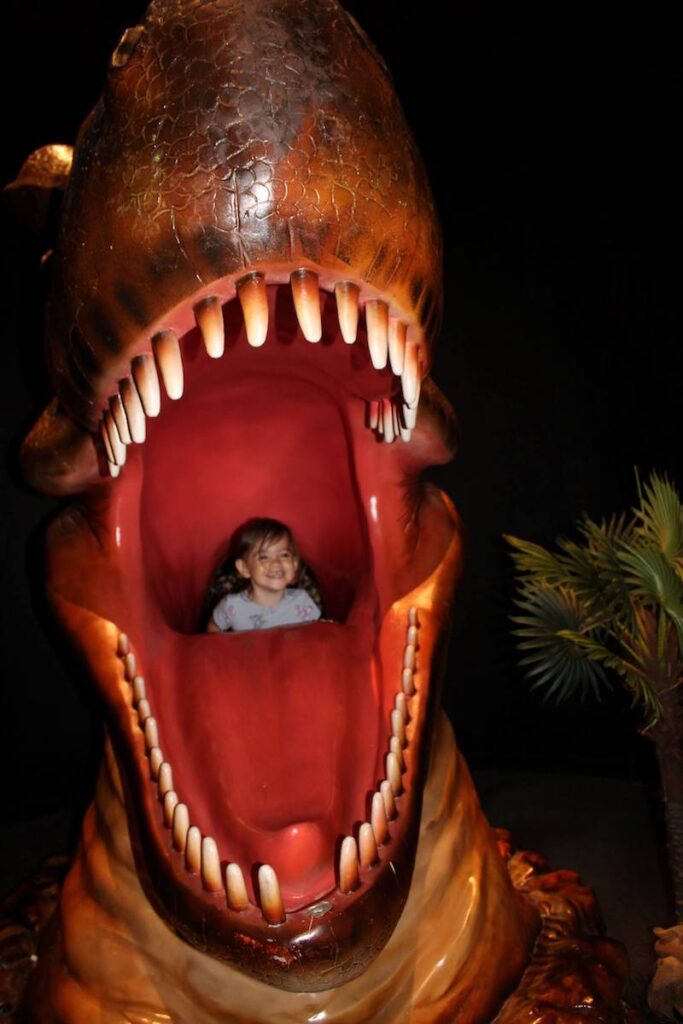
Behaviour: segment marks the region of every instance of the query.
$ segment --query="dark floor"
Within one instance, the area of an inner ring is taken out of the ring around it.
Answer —
[[[474,773],[481,800],[492,825],[509,828],[518,847],[542,852],[551,867],[574,869],[597,891],[608,935],[625,943],[631,959],[632,979],[628,997],[631,1005],[641,1008],[653,965],[652,926],[671,924],[669,897],[666,891],[657,792],[640,783],[592,777],[480,771]],[[0,826],[0,899],[47,856],[71,849],[77,829],[74,813],[56,812],[31,822]]]

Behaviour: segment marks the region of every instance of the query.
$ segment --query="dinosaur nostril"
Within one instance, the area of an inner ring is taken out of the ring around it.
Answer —
[[[121,68],[127,64],[144,32],[144,25],[138,25],[131,28],[126,29],[121,38],[117,47],[113,53],[111,59],[111,68]]]

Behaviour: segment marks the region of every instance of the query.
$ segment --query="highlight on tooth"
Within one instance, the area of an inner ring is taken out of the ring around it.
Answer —
[[[146,745],[149,751],[150,750],[155,747],[159,747],[159,743],[157,723],[155,718],[150,716],[146,720],[144,726],[144,732]]]
[[[414,674],[412,669],[408,668],[404,668],[402,674],[402,688],[404,693],[408,696],[413,696],[416,690],[414,680]]]
[[[177,400],[182,397],[184,389],[184,377],[181,353],[178,338],[173,331],[168,330],[159,333],[152,340],[153,351],[157,367],[169,399]]]
[[[349,893],[358,887],[360,881],[359,874],[359,864],[357,844],[355,838],[351,836],[344,837],[341,847],[339,866],[339,888],[342,893]]]
[[[393,373],[397,376],[401,376],[404,368],[405,358],[405,350],[407,327],[405,323],[393,317],[390,317],[388,331],[388,346],[390,363]]]
[[[402,410],[402,414],[406,429],[411,430],[415,428],[417,419],[417,404],[414,408],[404,405]]]
[[[281,896],[279,883],[274,869],[268,865],[262,865],[258,871],[258,881],[260,902],[263,915],[267,922],[271,924],[281,924],[285,919],[284,907]]]
[[[414,673],[416,663],[415,648],[412,644],[407,644],[404,650],[404,657],[403,664],[405,669],[411,669]]]
[[[146,687],[144,678],[140,675],[136,675],[132,682],[134,699],[137,703],[138,702],[146,697]]]
[[[338,319],[341,333],[345,343],[352,344],[356,341],[359,316],[358,302],[359,292],[358,286],[350,282],[339,282],[335,287],[335,295]]]
[[[410,625],[407,630],[406,638],[407,644],[417,648],[418,631],[416,625]]]
[[[172,824],[174,816],[174,810],[178,803],[178,796],[174,790],[168,790],[163,797],[163,812],[165,825],[170,828]]]
[[[371,299],[365,304],[365,313],[368,348],[373,366],[377,371],[383,369],[387,366],[388,352],[388,309],[386,303],[377,299]]]
[[[105,451],[107,461],[110,466],[115,464],[115,460],[104,417],[100,425],[100,435]]]
[[[139,396],[146,416],[155,417],[159,415],[160,409],[160,389],[157,371],[153,357],[149,354],[143,354],[134,358],[131,365],[133,380]]]
[[[143,728],[145,721],[151,716],[151,708],[149,702],[143,698],[138,701],[137,711],[139,723]]]
[[[186,838],[185,855],[185,862],[188,870],[195,873],[199,873],[201,865],[201,834],[200,829],[196,826],[190,826],[187,832]]]
[[[385,845],[388,835],[388,821],[389,815],[387,811],[386,804],[382,792],[375,792],[373,796],[371,810],[371,825],[377,845]],[[393,791],[392,793],[392,802],[393,800]]]
[[[188,806],[183,803],[177,803],[174,808],[172,826],[172,837],[174,847],[181,853],[185,853],[188,832],[190,825]]]
[[[383,434],[386,443],[392,443],[394,439],[394,425],[392,409],[392,403],[388,400],[382,400],[382,412]]]
[[[121,442],[126,445],[132,443],[132,439],[122,401],[120,395],[116,394],[110,398],[109,403],[110,410]]]
[[[403,772],[405,769],[405,762],[403,752],[403,748],[401,743],[397,736],[391,736],[389,744],[391,753],[395,755],[397,759],[400,771]]]
[[[217,296],[209,296],[200,301],[194,308],[194,312],[197,325],[200,331],[207,354],[212,358],[219,358],[224,354],[225,340],[225,333],[222,308],[220,301]]]
[[[156,781],[158,778],[161,766],[164,762],[164,758],[161,749],[157,746],[150,748],[149,754],[150,772],[152,779]]]
[[[204,888],[211,892],[220,892],[223,888],[222,883],[220,859],[216,842],[212,837],[205,836],[202,840],[201,845],[201,875]]]
[[[120,467],[111,461],[107,460],[107,467],[108,471],[112,478],[118,477],[120,473]]]
[[[406,696],[403,692],[398,692],[395,697],[395,707],[401,714],[405,724],[408,720],[408,708]]]
[[[373,430],[377,429],[379,424],[381,403],[378,401],[372,400],[367,403],[367,420],[369,428]]]
[[[387,819],[390,821],[396,817],[397,811],[395,801],[394,792],[389,781],[385,779],[380,786],[380,792],[383,802]]]
[[[136,675],[136,662],[135,655],[130,652],[124,656],[124,670],[126,679],[130,682],[132,682]]]
[[[248,342],[252,347],[260,347],[265,343],[268,330],[268,306],[266,284],[262,274],[255,272],[248,275],[237,282],[237,293],[242,310]]]
[[[129,430],[130,436],[135,443],[144,443],[146,436],[146,422],[144,410],[136,388],[130,378],[125,378],[120,385],[120,394]]]
[[[122,658],[130,652],[129,637],[123,632],[119,634],[117,641],[117,648],[116,650],[117,656]]]
[[[115,464],[119,466],[124,466],[126,459],[126,448],[120,439],[110,410],[104,411],[104,422],[109,443]]]
[[[401,746],[405,745],[405,720],[401,711],[396,707],[391,713],[391,719],[392,733],[400,742]]]
[[[404,368],[401,376],[403,395],[406,404],[411,407],[415,406],[419,397],[419,364],[418,343],[410,340],[406,342]]]
[[[359,838],[358,842],[360,862],[362,867],[367,868],[372,867],[378,860],[377,845],[373,829],[371,824],[366,822],[361,825],[359,831]]]
[[[173,777],[171,765],[167,762],[165,762],[160,765],[158,780],[158,788],[160,796],[163,798],[167,792],[173,789]]]
[[[317,274],[307,269],[300,269],[293,272],[290,277],[290,281],[296,314],[302,332],[307,341],[312,342],[321,341],[322,330],[319,287]]]
[[[409,626],[415,626],[419,628],[418,616],[416,607],[411,606],[409,610],[408,617]]]
[[[250,905],[242,871],[239,865],[235,863],[229,863],[226,868],[225,873],[225,885],[228,905],[234,910],[239,911],[248,909]]]
[[[394,796],[398,796],[402,793],[401,767],[397,755],[393,751],[387,754],[386,761],[386,773],[387,777],[386,781],[390,783]]]

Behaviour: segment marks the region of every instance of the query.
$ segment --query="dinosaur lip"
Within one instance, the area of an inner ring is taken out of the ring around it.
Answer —
[[[82,648],[104,697],[139,871],[149,897],[162,915],[194,944],[274,985],[301,991],[329,988],[361,973],[390,936],[407,896],[416,844],[434,696],[430,681],[432,659],[440,646],[458,555],[453,513],[443,497],[417,480],[424,465],[444,458],[440,442],[418,424],[410,443],[381,444],[368,425],[367,404],[392,402],[394,376],[373,366],[362,334],[354,347],[343,343],[333,297],[323,294],[321,344],[306,341],[287,290],[269,287],[269,328],[263,347],[251,347],[228,305],[223,311],[229,344],[221,361],[208,357],[199,329],[180,335],[185,394],[147,422],[144,445],[131,445],[119,480],[92,488],[83,511],[70,510],[54,525],[50,537],[51,586],[57,611]],[[254,514],[286,521],[321,585],[328,622],[221,636],[202,634],[204,593],[233,529]]]

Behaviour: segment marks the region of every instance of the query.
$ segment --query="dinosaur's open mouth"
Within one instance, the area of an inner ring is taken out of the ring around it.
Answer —
[[[159,912],[194,943],[274,984],[299,991],[331,987],[360,973],[390,935],[408,894],[434,699],[429,686],[435,645],[439,648],[458,555],[453,511],[441,493],[418,482],[424,466],[450,457],[438,401],[431,391],[423,395],[416,426],[403,337],[391,353],[374,350],[373,306],[366,301],[355,345],[331,290],[320,292],[322,340],[314,345],[303,336],[317,334],[287,285],[274,283],[261,289],[268,302],[266,342],[256,345],[247,305],[236,300],[189,304],[168,317],[154,344],[160,379],[175,402],[156,396],[148,338],[141,341],[130,370],[138,390],[120,389],[103,420],[103,453],[112,465],[128,455],[118,480],[92,488],[83,508],[65,513],[50,534],[51,585],[57,610],[84,652],[105,698],[141,877]],[[321,587],[326,622],[236,634],[204,635],[202,609],[208,583],[234,529],[251,516],[269,516],[288,523]],[[379,431],[408,440],[385,445]],[[199,326],[187,326],[187,309],[193,310]]]

